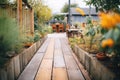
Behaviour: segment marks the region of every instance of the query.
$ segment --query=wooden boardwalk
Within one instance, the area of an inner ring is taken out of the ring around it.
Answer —
[[[21,74],[18,79],[19,80],[90,80],[89,76],[85,73],[83,77],[84,70],[82,69],[84,68],[80,69],[81,67],[80,67],[81,65],[76,58],[71,49],[68,43],[67,38],[65,34],[66,33],[59,33],[61,34],[56,33],[54,34],[52,34],[48,35],[48,37],[46,41],[45,41],[41,47],[36,53],[30,62]]]

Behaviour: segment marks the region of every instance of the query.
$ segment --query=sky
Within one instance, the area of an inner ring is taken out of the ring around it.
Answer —
[[[50,9],[51,7],[52,13],[59,13],[60,12],[62,7],[63,7],[66,2],[67,4],[69,0],[44,0],[44,4],[49,6]],[[77,3],[79,7],[87,7],[89,6],[86,6],[86,3],[82,1],[84,0],[71,0],[71,3]]]

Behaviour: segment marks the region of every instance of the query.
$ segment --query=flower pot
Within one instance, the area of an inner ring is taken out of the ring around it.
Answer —
[[[96,56],[98,60],[103,60],[107,59],[107,58],[106,54],[101,52],[102,53],[97,53]]]

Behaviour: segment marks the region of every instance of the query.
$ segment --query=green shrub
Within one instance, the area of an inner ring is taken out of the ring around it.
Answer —
[[[41,37],[37,29],[34,34],[34,42],[35,42],[39,41]]]
[[[16,53],[20,47],[18,46],[20,46],[20,42],[18,36],[19,34],[18,27],[15,20],[6,16],[2,16],[1,18],[0,16],[0,56],[4,57],[8,56],[7,52],[10,51],[14,51],[14,53]]]

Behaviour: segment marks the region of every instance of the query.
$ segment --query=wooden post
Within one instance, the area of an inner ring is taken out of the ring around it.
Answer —
[[[31,17],[30,22],[31,26],[30,30],[32,37],[34,34],[34,10],[32,8],[30,11],[31,15],[29,16]]]
[[[22,0],[17,0],[17,16],[19,28],[20,36],[22,36]]]

